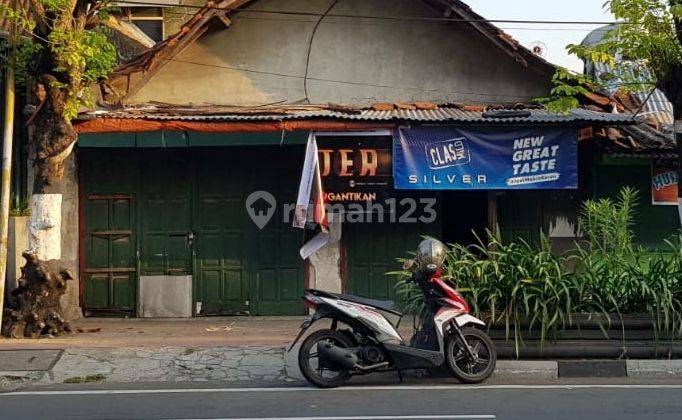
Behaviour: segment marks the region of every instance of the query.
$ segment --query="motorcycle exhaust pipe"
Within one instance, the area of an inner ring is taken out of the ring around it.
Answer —
[[[323,367],[332,368],[353,369],[358,363],[358,356],[349,350],[336,346],[328,342],[318,342],[317,345],[319,360]]]

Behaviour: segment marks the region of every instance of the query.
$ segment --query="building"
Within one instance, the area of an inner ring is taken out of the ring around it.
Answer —
[[[100,88],[102,109],[84,114],[78,124],[79,142],[68,169],[71,188],[63,200],[62,252],[66,260],[79,268],[80,286],[71,296],[70,307],[81,307],[86,315],[115,313],[133,316],[196,316],[228,314],[292,315],[306,312],[299,298],[304,286],[355,293],[376,298],[392,298],[394,280],[384,274],[399,267],[395,260],[416,246],[420,235],[431,234],[452,242],[472,242],[474,232],[499,229],[504,238],[535,240],[543,230],[559,250],[574,241],[579,200],[589,197],[593,158],[591,137],[610,126],[634,123],[623,105],[599,94],[584,99],[586,107],[558,116],[530,103],[547,94],[554,67],[532,53],[457,0],[373,0],[258,1],[224,0],[200,7],[178,32],[121,66]],[[418,189],[394,189],[393,171],[397,157],[422,129],[441,137],[444,130],[468,131],[488,146],[478,150],[464,148],[455,138],[444,150],[431,149],[435,167],[453,167],[472,153],[493,153],[491,136],[519,132],[563,136],[575,162],[562,189],[524,189],[491,188],[486,177],[461,178],[460,190],[436,189],[439,179],[415,180]],[[318,133],[329,199],[343,206],[366,205],[369,198],[393,201],[396,206],[416,200],[415,210],[420,217],[431,205],[437,216],[402,224],[391,223],[391,213],[381,213],[387,221],[369,220],[367,212],[351,211],[354,222],[331,220],[332,242],[305,262],[297,255],[305,234],[291,227],[290,204],[295,203],[308,133]],[[261,230],[256,219],[270,214],[270,220]]]
[[[631,80],[635,75],[629,66],[620,66],[618,70],[629,74],[619,74],[606,64],[587,61],[584,66],[586,74],[609,83],[610,94],[619,95],[633,113],[637,114],[643,123],[637,125],[597,130],[593,133],[595,149],[591,152],[593,165],[591,191],[592,197],[614,197],[623,186],[630,186],[639,190],[640,201],[635,218],[634,228],[638,243],[653,251],[669,249],[663,241],[679,226],[677,208],[677,169],[679,164],[678,151],[673,130],[673,106],[659,89],[655,88],[646,92],[635,92],[625,95],[618,87],[623,78]],[[601,42],[614,26],[606,26],[595,30],[586,37],[582,44],[593,46]],[[650,82],[654,77],[646,71],[637,77],[643,82]]]

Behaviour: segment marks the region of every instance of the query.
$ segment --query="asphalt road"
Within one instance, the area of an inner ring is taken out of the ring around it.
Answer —
[[[208,385],[204,388],[160,388],[156,385],[145,386],[139,384],[41,388],[0,395],[0,419],[292,419],[350,420],[363,419],[565,419],[569,420],[606,419],[682,419],[682,383],[622,383],[562,384],[556,382],[542,385],[497,384],[480,386],[467,386],[448,384],[420,385],[358,385],[332,390],[319,390],[304,386],[272,386],[256,388],[232,387],[224,388]]]

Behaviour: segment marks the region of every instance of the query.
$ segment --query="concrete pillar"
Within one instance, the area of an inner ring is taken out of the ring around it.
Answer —
[[[61,300],[64,317],[69,320],[82,317],[82,313],[79,302],[79,281],[80,277],[79,268],[79,222],[78,207],[79,203],[78,186],[78,174],[76,158],[76,154],[72,152],[66,163],[65,175],[66,185],[62,200],[61,246],[62,261],[65,267],[70,269],[76,278],[68,283],[67,291]]]
[[[17,281],[21,276],[21,269],[25,262],[22,254],[28,247],[28,216],[11,216],[9,220],[8,250],[7,269],[6,281],[7,280],[6,294],[17,287]]]
[[[342,228],[342,224],[340,217],[330,214],[329,228],[331,237],[330,241],[326,246],[310,257],[311,268],[310,273],[311,279],[310,283],[312,288],[318,289],[334,293],[342,293],[341,264],[341,244],[340,244]]]

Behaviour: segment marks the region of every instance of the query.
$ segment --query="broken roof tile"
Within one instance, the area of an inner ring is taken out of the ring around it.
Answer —
[[[434,103],[428,102],[414,102],[414,106],[418,109],[423,110],[434,110],[438,108],[438,105]]]
[[[377,111],[391,111],[395,108],[393,104],[387,103],[376,103],[371,106],[371,108]]]

